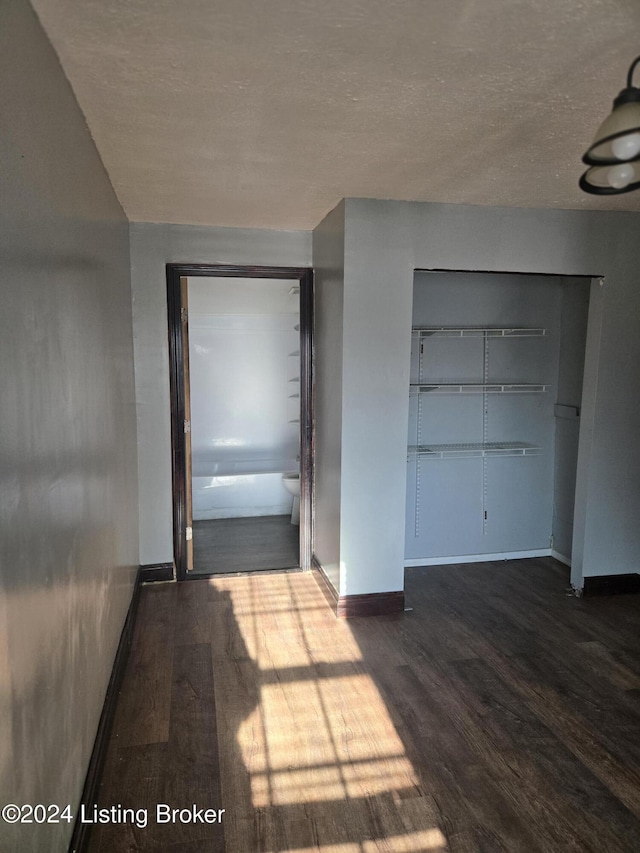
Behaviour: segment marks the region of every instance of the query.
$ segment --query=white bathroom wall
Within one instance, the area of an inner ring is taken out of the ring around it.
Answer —
[[[298,469],[300,384],[299,379],[299,297],[292,281],[193,277],[188,280],[193,510],[193,520],[287,514],[291,512],[292,497],[282,484],[282,473]]]

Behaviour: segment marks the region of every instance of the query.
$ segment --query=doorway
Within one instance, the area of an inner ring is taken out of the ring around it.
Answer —
[[[312,521],[312,337],[313,276],[310,269],[203,265],[167,265],[167,283],[171,390],[174,560],[178,580],[244,572],[310,568]]]

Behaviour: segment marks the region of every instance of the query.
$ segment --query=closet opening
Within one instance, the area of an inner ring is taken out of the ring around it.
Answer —
[[[244,572],[310,569],[312,512],[312,273],[308,269],[239,267],[196,265],[167,265],[172,430],[174,557],[178,580]]]
[[[602,279],[530,274],[438,271],[416,271],[414,278],[407,468],[405,567],[545,556],[553,556],[568,565],[582,556],[584,511],[590,448],[600,330]]]

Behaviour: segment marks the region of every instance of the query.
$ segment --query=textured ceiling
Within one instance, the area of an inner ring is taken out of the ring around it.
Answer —
[[[625,80],[628,65],[640,51],[640,2],[636,0],[204,0],[32,0],[61,59],[123,207],[131,220],[230,226],[312,229],[342,197],[370,197],[509,206],[640,210],[640,191],[608,199],[585,195],[577,187],[581,155]]]

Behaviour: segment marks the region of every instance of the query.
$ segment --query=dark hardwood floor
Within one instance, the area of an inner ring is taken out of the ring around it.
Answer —
[[[299,526],[291,524],[290,515],[276,515],[195,521],[193,525],[194,559],[194,574],[214,574],[292,568],[299,566]]]
[[[150,810],[147,827],[110,824],[93,828],[90,851],[170,851],[371,853],[378,851],[473,853],[566,853],[636,853],[640,848],[640,595],[579,599],[567,595],[568,571],[552,559],[533,560],[407,570],[407,614],[336,621],[310,573],[289,573],[233,577],[144,587],[132,653],[116,716],[99,805]],[[221,824],[156,824],[156,803],[179,808],[225,808]]]

